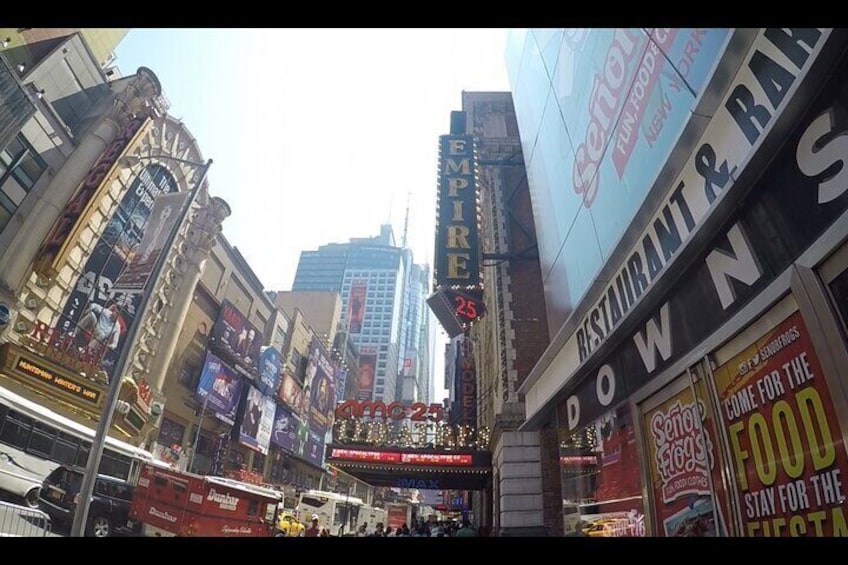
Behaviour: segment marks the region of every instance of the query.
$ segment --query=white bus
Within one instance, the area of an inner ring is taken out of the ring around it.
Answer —
[[[297,515],[298,519],[308,527],[311,527],[311,515],[316,514],[319,518],[319,527],[323,529],[327,528],[332,536],[341,535],[355,534],[360,520],[360,509],[365,504],[360,498],[332,492],[315,490],[309,490],[300,494]]]
[[[61,463],[85,467],[95,432],[91,429],[8,390],[0,386],[0,491],[22,498],[27,506],[34,507],[38,506],[38,495],[44,478]],[[137,476],[141,462],[153,462],[153,454],[108,436],[101,461],[99,473],[133,481]]]

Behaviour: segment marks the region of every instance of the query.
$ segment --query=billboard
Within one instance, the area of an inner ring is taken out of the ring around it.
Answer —
[[[309,411],[305,414],[310,423],[311,427],[323,434],[332,426],[335,404],[336,372],[336,366],[317,339],[313,339],[306,371],[306,377],[304,387],[305,401],[309,401]]]
[[[57,321],[56,332],[65,337],[61,339],[62,349],[72,357],[103,370],[111,378],[121,350],[125,345],[125,335],[137,312],[142,297],[137,293],[122,292],[114,288],[114,283],[125,268],[146,231],[153,204],[160,194],[176,193],[178,184],[164,166],[150,163],[141,171],[123,195],[87,260],[71,292]]]
[[[514,103],[524,151],[538,238],[542,272],[546,274],[547,304],[554,304],[553,326],[557,329],[571,309],[585,293],[635,215],[654,183],[693,114],[722,52],[730,30],[723,28],[599,28],[554,30],[555,39],[543,46],[539,40],[550,30],[531,30],[521,58],[508,56],[513,65],[511,90],[515,93]],[[521,61],[521,73],[514,67]]]
[[[212,341],[218,353],[225,359],[232,363],[237,370],[251,377],[258,374],[258,361],[263,339],[262,333],[254,326],[228,301],[224,301],[221,306],[220,313],[212,332]]]
[[[257,385],[264,395],[272,396],[276,394],[280,383],[281,357],[280,353],[273,346],[266,346],[261,349],[259,360],[259,377]]]
[[[324,467],[325,445],[325,432],[313,427],[309,427],[308,434],[304,434],[305,441],[301,446],[302,449],[299,455],[304,459],[316,466],[320,467]]]
[[[273,397],[263,395],[260,389],[248,384],[242,420],[239,432],[239,443],[267,455],[275,418],[276,406]]]
[[[347,316],[349,333],[353,334],[357,334],[361,332],[366,302],[367,288],[367,280],[361,279],[352,280],[350,292],[348,299],[348,307]]]
[[[201,375],[195,397],[206,405],[207,409],[211,409],[219,419],[232,426],[234,422],[242,385],[241,377],[237,374],[212,353],[208,351],[201,371]]]
[[[345,389],[347,382],[347,371],[341,368],[339,368],[337,372],[336,392],[335,399],[336,403],[343,402],[345,394]]]
[[[469,135],[444,135],[439,137],[439,180],[435,259],[436,264],[434,278],[436,287],[478,287],[481,281],[479,259],[476,165],[473,137]]]
[[[359,347],[358,389],[358,400],[372,400],[374,391],[378,354],[378,346],[363,345]]]
[[[299,449],[298,431],[300,426],[300,418],[290,409],[283,406],[277,405],[271,437],[271,442],[289,453],[298,453]]]
[[[169,237],[175,229],[182,210],[191,195],[187,192],[161,194],[155,198],[148,222],[143,236],[137,248],[132,251],[130,260],[115,282],[112,290],[128,292],[143,292],[149,278],[153,272],[162,252],[167,245]]]
[[[282,376],[278,395],[279,399],[291,410],[296,414],[301,414],[304,402],[304,395],[302,387],[294,377],[290,373],[286,372]]]

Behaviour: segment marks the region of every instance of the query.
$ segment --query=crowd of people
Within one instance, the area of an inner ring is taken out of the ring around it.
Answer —
[[[384,523],[376,523],[374,531],[370,532],[367,523],[361,524],[357,532],[357,537],[478,537],[478,532],[471,525],[467,519],[459,522],[453,520],[437,522],[425,522],[422,518],[410,528],[406,522],[399,528],[384,527]]]
[[[436,521],[426,522],[421,518],[410,527],[406,522],[399,528],[385,527],[382,522],[376,523],[372,532],[367,522],[360,524],[354,537],[479,537],[478,532],[467,519],[459,521],[454,520]],[[304,532],[304,537],[333,537],[327,528],[321,528],[318,514],[312,514],[311,519],[311,526]]]

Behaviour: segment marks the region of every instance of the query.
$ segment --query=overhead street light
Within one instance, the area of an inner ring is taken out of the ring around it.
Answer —
[[[138,333],[152,293],[146,286],[141,294],[141,302],[128,330],[125,342],[115,366],[100,419],[88,458],[79,496],[79,503],[76,509],[71,530],[71,536],[80,538],[84,535],[95,483],[105,444],[117,404],[121,380],[128,364],[130,351]],[[209,159],[205,163],[192,161],[166,155],[126,156],[126,162],[138,163],[146,160],[175,162],[197,167],[194,184],[189,193],[189,197],[183,205],[174,228],[172,229],[167,242],[155,265],[147,284],[159,279],[168,257],[168,252],[173,248],[177,235],[189,214],[191,207],[205,180],[213,161]]]

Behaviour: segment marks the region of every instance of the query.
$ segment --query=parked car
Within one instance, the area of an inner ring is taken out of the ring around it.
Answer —
[[[94,537],[108,537],[120,532],[127,533],[134,531],[128,527],[129,512],[133,491],[132,485],[121,479],[99,474],[95,482],[92,501],[89,508],[86,530],[86,535]],[[80,491],[84,475],[84,468],[62,464],[49,474],[43,482],[39,497],[40,508],[50,516],[54,523],[67,526],[72,524],[80,496]]]
[[[304,537],[305,533],[305,526],[297,520],[291,512],[279,511],[276,537]]]

